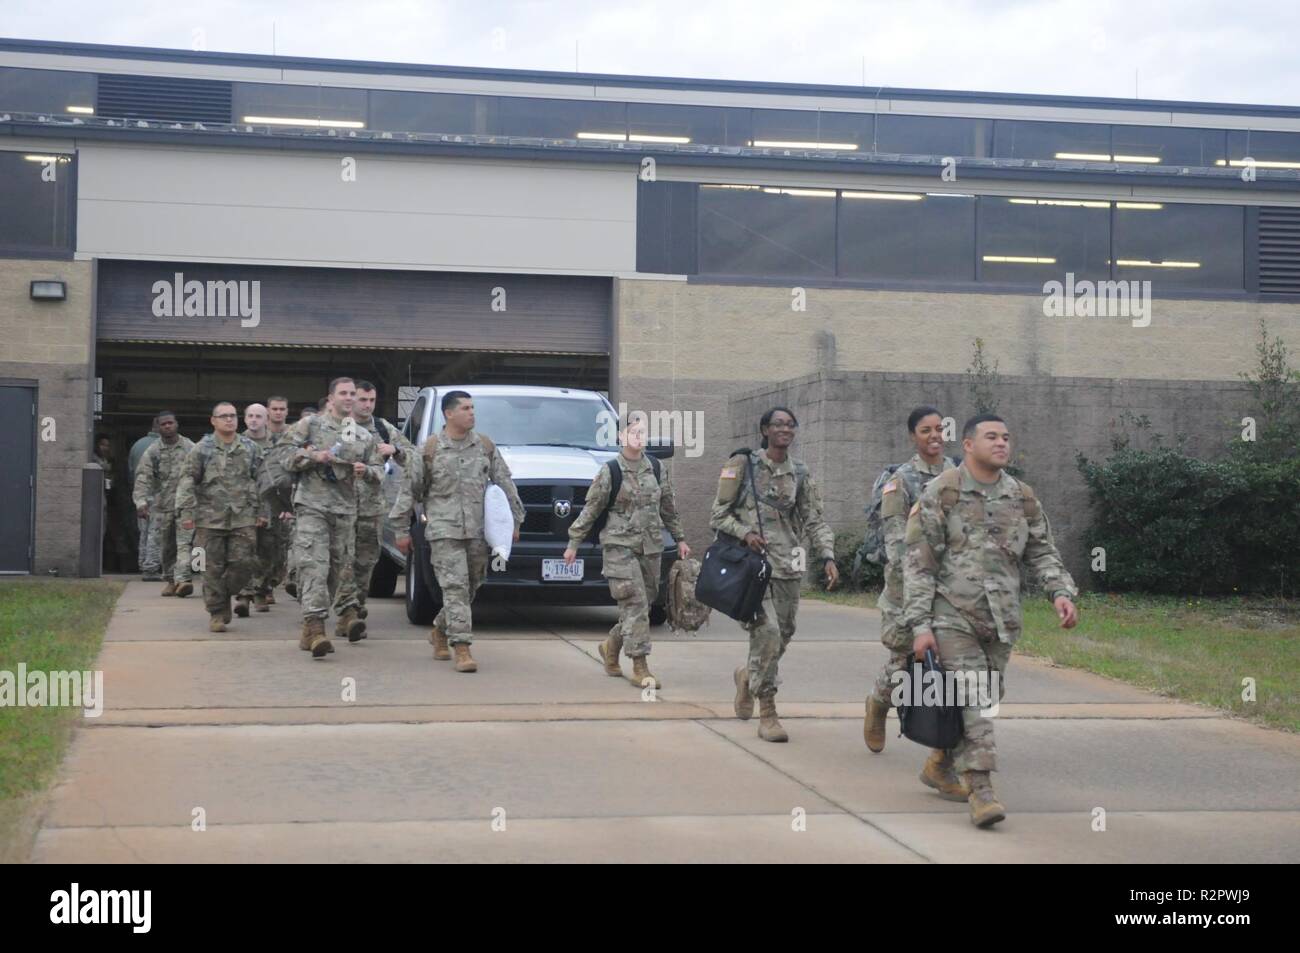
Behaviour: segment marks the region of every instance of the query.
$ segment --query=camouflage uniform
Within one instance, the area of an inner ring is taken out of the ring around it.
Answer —
[[[272,498],[269,502],[268,526],[256,528],[256,568],[248,583],[239,594],[240,598],[252,600],[256,595],[268,595],[277,583],[275,576],[277,552],[282,535],[282,524],[279,518],[280,509]],[[274,435],[267,431],[260,440],[245,432],[243,436],[257,445],[264,459],[277,445],[284,435]]]
[[[195,444],[185,436],[179,436],[170,446],[160,439],[154,442],[147,448],[138,464],[133,492],[133,501],[137,507],[148,504],[151,545],[156,546],[161,542],[161,552],[155,565],[160,568],[163,579],[180,581],[177,547],[177,490],[188,454]],[[181,555],[186,569],[185,579],[189,578],[189,548]]]
[[[261,462],[260,449],[236,434],[228,445],[211,433],[194,445],[185,458],[176,495],[177,518],[181,521],[194,520],[194,544],[204,551],[204,601],[209,613],[215,616],[229,610],[229,599],[239,592],[255,569],[256,520],[266,512],[258,493],[257,477]]]
[[[334,610],[341,612],[344,604],[349,601],[362,607],[365,603],[372,573],[380,557],[380,540],[386,507],[381,483],[363,482],[357,486],[357,512],[352,573],[347,588],[341,586]],[[389,433],[386,441],[377,424],[374,416],[358,423],[372,435],[376,447],[380,443],[389,443],[396,448],[391,459],[405,467],[414,453],[414,447],[390,422],[379,418]]]
[[[487,571],[488,548],[484,537],[484,495],[489,482],[504,490],[514,514],[516,528],[522,525],[525,513],[507,465],[495,446],[489,451],[475,430],[454,441],[445,429],[429,438],[411,466],[404,468],[401,490],[389,516],[402,531],[409,525],[416,502],[423,502],[431,564],[443,597],[443,607],[434,621],[434,628],[446,635],[450,644],[472,643],[472,617],[470,605]]]
[[[292,490],[286,493],[274,492],[270,495],[271,527],[274,533],[274,548],[266,583],[268,592],[273,590],[284,583],[288,577],[287,562],[290,549],[293,524],[292,520],[287,521],[280,518],[281,513],[293,513]],[[267,431],[272,439],[271,445],[274,449],[287,440],[289,432],[287,428],[279,433]]]
[[[297,422],[287,438],[297,450],[285,468],[300,475],[294,497],[296,523],[294,541],[298,588],[304,619],[326,619],[336,595],[349,585],[353,568],[358,479],[378,484],[384,474],[376,446],[368,431],[349,417],[337,418],[327,411]],[[310,458],[313,451],[330,449],[337,444],[343,444],[338,463],[318,464]],[[335,607],[339,613],[357,606],[354,594]],[[367,465],[361,478],[354,473],[353,461]]]
[[[662,530],[666,527],[675,542],[681,542],[684,537],[667,466],[662,466],[661,479],[656,479],[651,461],[645,454],[633,462],[620,453],[616,458],[623,474],[618,496],[605,511],[611,487],[610,470],[603,465],[590,486],[582,512],[569,528],[570,547],[576,549],[589,533],[602,512],[607,512],[606,524],[599,534],[603,557],[603,574],[609,581],[610,594],[620,605],[620,620],[610,631],[610,636],[621,637],[624,650],[629,657],[636,658],[650,654],[649,605],[658,597],[663,547]]]
[[[880,510],[887,560],[884,572],[884,587],[877,604],[881,614],[881,642],[890,652],[890,657],[878,674],[873,691],[874,697],[888,707],[893,686],[892,679],[896,672],[910,670],[913,656],[911,631],[901,623],[904,594],[903,564],[906,551],[905,536],[908,512],[924,488],[936,475],[955,467],[946,456],[936,465],[929,465],[918,453],[900,467],[882,490]]]
[[[1074,600],[1078,593],[1053,541],[1048,519],[1029,486],[1003,472],[993,485],[977,482],[964,465],[933,479],[912,507],[906,529],[907,551],[904,562],[905,604],[901,623],[913,632],[932,630],[938,644],[941,665],[946,671],[998,673],[999,695],[1005,689],[1004,674],[1012,648],[1021,631],[1020,587],[1022,561],[1053,601],[1062,594]],[[957,772],[997,770],[992,721],[976,705],[963,708],[965,736],[952,751]]]
[[[759,614],[753,623],[742,624],[749,634],[750,646],[748,662],[749,690],[759,699],[775,696],[779,683],[778,664],[794,634],[801,580],[809,562],[801,544],[805,535],[809,537],[819,565],[834,558],[833,532],[824,520],[820,495],[804,464],[790,456],[779,464],[770,460],[765,449],[752,454],[754,484],[762,506],[762,534],[767,542],[767,558],[772,567],[772,576]],[[746,456],[738,454],[731,457],[722,470],[709,528],[742,539],[747,533],[760,531],[746,468]]]

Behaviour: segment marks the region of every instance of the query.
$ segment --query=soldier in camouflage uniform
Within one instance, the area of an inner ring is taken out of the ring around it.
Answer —
[[[236,614],[246,618],[249,613],[249,603],[253,603],[257,612],[268,612],[270,603],[269,595],[274,585],[273,573],[275,566],[278,528],[281,524],[279,508],[272,504],[271,509],[277,512],[268,512],[268,525],[257,528],[256,568],[248,583],[239,594],[235,610]],[[247,406],[244,413],[245,429],[244,436],[258,446],[264,460],[279,442],[279,438],[271,435],[267,428],[267,407],[254,403]]]
[[[146,449],[137,466],[133,497],[139,515],[148,517],[151,532],[156,532],[161,545],[160,566],[165,585],[160,595],[169,597],[177,595],[177,542],[176,494],[185,460],[194,443],[178,433],[178,424],[174,413],[165,410],[156,419],[160,436]],[[187,550],[181,556],[187,564],[191,556]]]
[[[357,485],[358,503],[353,569],[349,587],[340,591],[338,603],[354,598],[358,606],[358,614],[364,620],[368,614],[365,604],[371,577],[380,557],[380,539],[384,517],[387,511],[381,483],[363,482]],[[372,436],[383,463],[390,459],[405,467],[415,454],[415,448],[392,423],[373,415],[378,391],[373,383],[362,380],[356,382],[357,395],[352,416]]]
[[[266,511],[258,492],[257,481],[261,460],[260,449],[237,433],[239,416],[233,404],[225,402],[215,405],[211,419],[214,430],[191,449],[185,459],[177,491],[176,505],[183,529],[195,531],[194,544],[203,553],[204,597],[212,632],[224,632],[231,621],[231,598],[240,591],[255,568],[256,527],[267,525]]]
[[[913,657],[911,632],[901,622],[903,603],[903,564],[906,548],[904,539],[908,512],[926,485],[936,476],[955,467],[943,454],[942,415],[933,407],[918,407],[909,415],[908,427],[917,451],[909,461],[898,467],[883,488],[880,499],[880,513],[886,550],[885,583],[877,604],[881,617],[881,641],[891,654],[879,673],[872,691],[867,698],[863,738],[870,751],[878,753],[885,747],[886,721],[896,673],[910,671]],[[948,753],[940,749],[933,749],[920,775],[922,782],[950,800],[966,801],[968,793],[957,776]]]
[[[275,541],[274,554],[268,580],[267,602],[270,606],[275,604],[274,589],[287,580],[287,561],[293,517],[292,490],[285,493],[274,493],[270,501],[272,522],[270,529],[274,530]],[[271,438],[273,447],[277,446],[287,438],[289,429],[287,422],[289,407],[287,399],[282,396],[270,396],[266,403],[268,418],[267,431]]]
[[[454,650],[456,671],[470,673],[478,669],[470,651],[472,640],[471,603],[487,571],[489,551],[484,536],[484,495],[489,482],[503,489],[514,513],[516,542],[526,514],[506,463],[490,439],[474,431],[475,415],[471,396],[463,391],[450,391],[442,397],[441,408],[446,422],[443,430],[427,439],[413,465],[404,469],[401,489],[389,516],[399,528],[398,547],[403,553],[410,554],[411,541],[404,529],[409,526],[415,503],[423,501],[431,564],[442,593],[443,607],[433,622],[430,637],[436,660],[449,660]]]
[[[299,593],[304,618],[299,647],[318,658],[335,651],[325,632],[325,621],[338,594],[351,585],[357,504],[357,482],[380,483],[384,472],[374,440],[350,415],[355,397],[355,385],[351,378],[338,378],[330,383],[331,403],[326,411],[300,421],[292,428],[288,439],[296,449],[286,468],[300,475],[294,497],[296,529],[294,534]],[[335,637],[357,643],[365,632],[365,622],[358,617],[355,595],[339,600]]]
[[[666,466],[658,477],[652,461],[643,451],[647,438],[646,415],[635,411],[620,434],[621,451],[613,463],[621,469],[621,482],[616,498],[611,501],[612,478],[609,466],[602,466],[588,490],[582,512],[569,528],[570,543],[563,556],[567,565],[575,562],[578,547],[603,513],[607,513],[606,523],[600,532],[604,575],[609,581],[610,594],[620,604],[620,619],[598,649],[608,675],[622,677],[619,656],[621,649],[633,660],[632,682],[638,686],[660,688],[661,682],[649,671],[646,656],[650,653],[649,608],[659,592],[662,552],[662,531],[666,526],[677,546],[680,559],[691,556],[676,508],[673,487]]]
[[[1005,687],[1004,676],[1013,645],[1021,631],[1020,589],[1022,561],[1053,602],[1064,629],[1077,624],[1076,589],[1053,541],[1048,519],[1031,488],[1003,471],[1010,459],[1010,435],[1005,423],[993,414],[973,416],[963,429],[963,465],[933,479],[910,510],[906,533],[903,624],[914,633],[913,654],[920,661],[927,650],[935,652],[945,672],[955,672],[962,681],[985,680],[985,692],[992,694],[992,673],[997,673],[999,699]],[[1006,817],[991,785],[990,772],[997,770],[992,720],[976,704],[963,707],[964,737],[952,751],[955,767],[968,787],[971,821],[979,827],[988,827]]]
[[[775,697],[779,683],[778,664],[793,636],[802,577],[808,566],[803,540],[807,534],[820,564],[824,564],[829,589],[838,581],[833,532],[824,520],[819,492],[803,463],[789,454],[798,424],[791,410],[777,406],[761,417],[762,449],[757,453],[733,455],[722,469],[709,528],[741,540],[754,551],[765,554],[773,570],[760,612],[752,623],[742,624],[749,634],[749,664],[736,669],[733,676],[736,689],[734,708],[738,719],[752,718],[755,696],[760,702],[759,738],[782,743],[789,739],[777,716]],[[750,469],[761,508],[762,533],[749,477]]]

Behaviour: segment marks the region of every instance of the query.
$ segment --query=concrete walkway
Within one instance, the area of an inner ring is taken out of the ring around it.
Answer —
[[[741,630],[721,616],[695,637],[657,632],[652,666],[666,686],[650,701],[628,682],[604,677],[594,649],[616,616],[612,609],[476,607],[478,675],[462,675],[432,658],[425,630],[407,624],[400,597],[371,605],[371,638],[315,663],[297,649],[297,606],[280,591],[280,604],[211,636],[200,599],[160,599],[157,584],[130,582],[116,610],[98,664],[105,674],[106,713],[77,730],[32,855],[38,862],[483,861],[1038,862],[1298,862],[1300,853],[1300,738],[1227,719],[1114,682],[1016,657],[996,730],[1003,768],[995,778],[1010,818],[990,832],[974,830],[963,805],[941,800],[916,780],[924,751],[898,735],[892,716],[886,751],[872,756],[861,742],[864,689],[883,660],[876,612],[804,601],[797,634],[782,666],[781,714],[793,740],[784,746],[765,743],[731,714],[731,671],[746,656]],[[1105,831],[1094,831],[1094,809],[1105,810]],[[344,701],[345,679],[355,679],[355,701]]]

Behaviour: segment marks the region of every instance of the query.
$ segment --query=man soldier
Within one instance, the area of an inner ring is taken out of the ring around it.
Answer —
[[[238,595],[235,612],[242,617],[248,617],[250,601],[258,612],[267,612],[271,603],[270,594],[275,584],[273,576],[276,558],[277,530],[281,523],[280,517],[282,510],[273,503],[268,514],[268,525],[257,528],[256,568],[248,583]],[[267,428],[268,412],[265,406],[255,403],[247,406],[244,413],[245,428],[244,436],[258,446],[265,467],[268,456],[278,443],[280,438],[272,436]]]
[[[380,538],[386,507],[381,484],[364,482],[357,485],[358,502],[353,569],[347,588],[341,587],[337,601],[341,603],[350,599],[357,601],[359,618],[365,619],[368,613],[365,604],[371,577],[380,556]],[[373,438],[383,464],[390,459],[405,467],[414,453],[414,448],[394,425],[373,414],[378,396],[374,383],[358,379],[352,416]]]
[[[760,700],[759,738],[772,742],[788,742],[788,734],[779,722],[775,702],[779,682],[778,664],[794,634],[801,580],[808,563],[802,540],[806,534],[825,570],[828,590],[838,581],[833,532],[824,520],[820,495],[804,463],[793,458],[789,452],[798,424],[792,410],[775,406],[761,417],[762,450],[735,454],[723,465],[709,528],[736,538],[769,560],[772,573],[759,613],[752,622],[742,623],[749,635],[748,664],[737,668],[733,675],[736,691],[734,711],[741,720],[752,718],[755,696]]]
[[[274,531],[275,543],[274,556],[268,580],[267,602],[270,606],[275,604],[274,589],[287,580],[287,561],[293,517],[292,508],[292,490],[283,493],[276,493],[271,500],[272,509],[270,529]],[[276,395],[269,397],[266,404],[268,416],[267,431],[271,438],[273,447],[277,447],[287,437],[289,430],[287,419],[290,408],[286,397]]]
[[[239,416],[232,403],[220,402],[212,409],[213,432],[203,437],[187,454],[178,486],[176,504],[183,529],[195,531],[194,542],[203,555],[204,601],[210,616],[210,632],[224,632],[231,621],[231,598],[242,589],[255,568],[256,529],[268,521],[257,488],[261,457],[258,447],[237,432]]]
[[[348,586],[352,569],[359,480],[379,484],[384,471],[373,438],[350,415],[356,395],[352,378],[340,377],[330,383],[331,399],[327,409],[294,425],[288,439],[295,449],[285,468],[299,474],[294,499],[296,529],[294,544],[303,623],[299,647],[319,659],[335,650],[325,633],[325,621],[339,591]],[[358,617],[355,596],[339,600],[335,637],[357,643],[365,632],[365,622]]]
[[[161,569],[161,547],[159,529],[160,511],[152,505],[156,500],[152,496],[145,500],[145,508],[143,512],[135,493],[140,461],[148,448],[159,440],[158,417],[152,420],[150,433],[136,440],[128,453],[128,475],[133,491],[133,501],[137,506],[138,560],[142,581],[163,581]]]
[[[961,466],[933,478],[911,509],[906,529],[907,550],[904,563],[905,606],[902,623],[913,631],[913,656],[922,661],[927,650],[934,652],[945,672],[955,672],[961,685],[985,683],[986,694],[993,694],[988,681],[996,671],[999,699],[1005,687],[1004,671],[1021,629],[1021,563],[1039,582],[1054,604],[1062,628],[1071,628],[1077,623],[1076,588],[1054,544],[1048,520],[1031,487],[1004,472],[1010,458],[1010,434],[1005,422],[993,413],[974,416],[963,427],[964,459]],[[952,751],[954,766],[967,786],[971,823],[986,828],[1004,819],[1006,811],[995,796],[989,774],[997,769],[992,718],[982,715],[979,701],[962,708],[964,736]]]
[[[944,445],[942,416],[936,408],[926,406],[915,408],[908,417],[907,425],[916,449],[910,460],[896,468],[880,493],[880,514],[885,546],[885,585],[877,604],[881,617],[881,642],[891,653],[881,670],[867,699],[863,738],[871,752],[878,753],[885,747],[887,715],[897,672],[910,672],[912,661],[912,634],[901,622],[903,603],[903,565],[906,549],[904,540],[908,513],[924,488],[934,477],[955,466],[943,454]],[[967,801],[968,792],[957,776],[948,752],[935,748],[926,761],[920,776],[921,781],[949,800]]]
[[[639,686],[663,687],[648,668],[647,657],[651,650],[649,607],[659,593],[662,554],[662,530],[666,527],[676,543],[681,560],[691,556],[676,507],[673,488],[666,467],[661,475],[655,461],[646,455],[647,421],[643,412],[631,413],[620,436],[621,451],[611,464],[620,470],[619,488],[612,498],[612,465],[603,466],[589,487],[583,510],[569,528],[569,545],[564,554],[566,564],[573,565],[579,544],[586,538],[601,515],[607,513],[605,526],[600,530],[604,576],[608,579],[610,594],[619,604],[620,618],[598,649],[607,675],[621,677],[620,650],[633,660],[632,682]]]
[[[454,650],[456,672],[472,673],[478,670],[471,653],[472,629],[471,603],[487,571],[488,549],[484,536],[484,494],[490,482],[504,490],[514,516],[515,527],[513,538],[517,541],[525,513],[506,462],[489,438],[474,431],[475,415],[472,398],[466,391],[449,391],[440,402],[446,426],[425,441],[416,465],[405,467],[400,492],[389,516],[398,528],[397,547],[409,556],[412,543],[406,531],[416,502],[423,501],[431,565],[443,595],[443,608],[435,619],[429,636],[436,660],[449,660]]]
[[[137,465],[133,493],[133,499],[140,517],[147,517],[160,542],[160,572],[165,585],[160,594],[167,597],[178,595],[179,575],[177,537],[177,491],[187,456],[194,445],[192,441],[178,433],[178,423],[174,412],[162,411],[156,419],[159,438],[147,446]],[[180,557],[187,567],[184,584],[186,596],[193,590],[189,581],[188,564],[191,557],[188,545]]]

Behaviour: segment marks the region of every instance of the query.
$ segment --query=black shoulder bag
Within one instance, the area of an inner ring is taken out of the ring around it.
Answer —
[[[771,576],[771,567],[766,558],[751,549],[742,541],[720,531],[704,556],[695,589],[696,598],[706,605],[742,623],[751,623],[759,611]],[[751,492],[754,499],[759,528],[759,535],[763,535],[761,519],[761,506],[754,483],[752,457],[748,452],[746,468]]]
[[[913,660],[907,683],[908,691],[903,703],[898,706],[901,734],[922,746],[937,749],[950,749],[960,741],[964,734],[963,711],[948,694],[944,671],[940,666],[932,650],[926,650],[924,665]],[[940,704],[926,704],[923,700],[926,679],[935,679]]]

